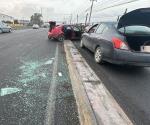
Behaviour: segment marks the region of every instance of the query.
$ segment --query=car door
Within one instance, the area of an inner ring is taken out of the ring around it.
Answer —
[[[78,27],[74,26],[72,27],[73,29],[73,39],[80,39],[81,37],[81,31]]]
[[[101,23],[97,28],[93,34],[92,32],[89,36],[89,47],[90,45],[89,49],[94,52],[95,51],[95,47],[98,43],[98,41],[99,43],[102,36],[103,30],[105,29],[106,25],[102,23]]]
[[[110,54],[114,54],[112,53],[113,49],[113,47],[112,38],[114,30],[113,32],[111,25],[103,23],[101,26],[101,27],[98,28],[95,34],[95,41],[94,39],[92,49],[94,53],[97,46],[99,46],[101,47],[101,51],[102,51],[104,57],[109,57],[113,56]]]
[[[90,38],[97,28],[98,26],[98,24],[97,24],[93,26],[92,26],[87,33],[84,34],[84,39],[82,39],[86,41],[84,42],[83,40],[84,45],[89,49],[91,48],[90,45],[91,43]]]

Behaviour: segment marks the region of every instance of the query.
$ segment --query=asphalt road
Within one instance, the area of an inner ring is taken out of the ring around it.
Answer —
[[[0,34],[0,125],[62,125],[78,125],[79,123],[77,110],[68,72],[65,56],[63,45],[64,44],[56,41],[49,41],[47,38],[47,29],[43,29],[35,30],[30,29],[26,30],[15,31],[12,33]]]
[[[79,41],[74,42],[74,43],[79,50],[82,55],[86,60],[91,67],[100,78],[119,104],[123,109],[135,125],[150,125],[150,68],[141,68],[124,66],[120,66],[114,65],[107,63],[103,65],[96,64],[94,61],[93,53],[86,49],[81,49],[79,46]]]

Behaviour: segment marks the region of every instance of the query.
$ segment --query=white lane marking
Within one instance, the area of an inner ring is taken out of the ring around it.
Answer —
[[[56,83],[57,74],[58,66],[58,43],[57,45],[55,55],[55,59],[53,65],[53,72],[52,76],[51,85],[49,91],[48,97],[47,110],[46,118],[45,125],[54,125],[54,121],[55,123],[54,119],[55,105],[55,96],[56,92],[55,94],[57,84],[56,86]]]

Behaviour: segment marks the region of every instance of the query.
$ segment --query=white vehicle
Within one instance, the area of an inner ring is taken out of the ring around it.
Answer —
[[[11,32],[12,30],[12,28],[6,24],[2,22],[0,22],[0,33],[2,33]]]
[[[33,24],[32,28],[33,26],[33,29],[39,29],[39,25],[37,24]]]

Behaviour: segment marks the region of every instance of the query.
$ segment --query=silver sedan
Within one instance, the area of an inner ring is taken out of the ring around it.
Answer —
[[[12,28],[6,24],[2,22],[0,22],[0,33],[11,32],[12,30]]]

